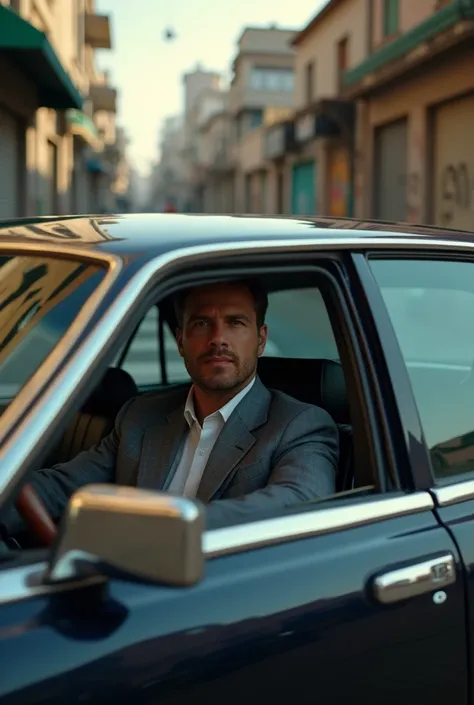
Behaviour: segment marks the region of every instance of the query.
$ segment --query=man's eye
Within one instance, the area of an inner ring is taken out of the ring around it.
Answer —
[[[232,323],[234,324],[232,325],[242,325],[244,324],[243,320],[239,319],[235,319]]]
[[[197,320],[199,321],[195,321],[194,326],[195,327],[204,327],[207,323],[206,321],[202,320]]]

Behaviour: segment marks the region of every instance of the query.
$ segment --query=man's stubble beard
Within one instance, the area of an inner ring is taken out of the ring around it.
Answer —
[[[194,384],[202,390],[211,392],[224,391],[229,391],[236,387],[243,386],[252,377],[255,372],[258,359],[258,347],[257,349],[255,359],[250,361],[243,367],[241,367],[240,360],[234,356],[234,361],[230,364],[234,365],[235,373],[231,375],[221,375],[218,373],[213,376],[207,377],[203,377],[198,373],[195,375],[185,359],[184,362],[187,370]]]

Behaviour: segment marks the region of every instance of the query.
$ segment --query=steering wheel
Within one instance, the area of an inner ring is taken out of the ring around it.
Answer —
[[[17,510],[24,520],[28,527],[39,541],[42,546],[50,546],[56,538],[57,532],[57,528],[43,503],[36,492],[30,484],[26,484],[22,489],[19,495],[16,505]]]

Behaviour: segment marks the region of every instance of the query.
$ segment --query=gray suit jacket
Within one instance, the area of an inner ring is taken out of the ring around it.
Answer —
[[[320,408],[300,402],[280,392],[268,390],[257,377],[255,384],[233,412],[221,432],[207,462],[196,498],[207,505],[207,527],[214,528],[250,520],[258,514],[330,494],[335,491],[335,475],[338,459],[338,430],[328,413]],[[114,429],[98,446],[81,453],[70,462],[34,472],[31,483],[55,519],[60,518],[70,497],[76,489],[90,483],[112,483],[166,491],[176,470],[188,428],[184,418],[184,405],[187,392],[182,390],[163,397],[152,393],[133,399],[124,406],[117,417]],[[16,522],[13,518],[7,529],[13,534]]]

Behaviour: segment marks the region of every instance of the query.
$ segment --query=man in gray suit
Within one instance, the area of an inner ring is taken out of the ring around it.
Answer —
[[[189,392],[173,392],[163,397],[152,393],[132,399],[120,411],[113,430],[97,447],[81,453],[70,462],[35,472],[30,482],[55,520],[60,518],[70,497],[76,489],[90,483],[112,483],[166,491],[198,499],[207,506],[207,527],[216,528],[258,518],[259,514],[331,494],[335,491],[335,474],[338,458],[338,431],[327,411],[298,401],[280,392],[267,390],[256,374],[257,360],[264,351],[267,335],[265,317],[268,301],[266,293],[258,282],[245,281],[195,287],[182,294],[175,303],[178,320],[177,343],[193,383]]]

